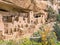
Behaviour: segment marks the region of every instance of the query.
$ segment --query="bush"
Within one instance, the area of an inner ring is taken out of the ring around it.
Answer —
[[[40,32],[41,37],[42,41],[41,40],[42,44],[43,45],[55,45],[56,44],[55,40],[56,42],[56,37],[55,32],[51,31],[50,32],[50,27],[46,25],[42,25],[44,26],[39,29],[41,29]]]
[[[56,32],[57,38],[59,41],[60,39],[60,27],[57,22],[54,27],[54,31]]]
[[[33,37],[39,37],[40,35],[39,31],[38,31],[34,33],[33,32]]]
[[[17,41],[14,40],[4,41],[1,40],[0,43],[0,45],[43,45],[39,42],[36,42],[32,40],[31,42],[31,40],[27,38],[22,38],[24,39],[21,39]]]
[[[24,41],[23,42],[19,44],[22,45],[41,45],[41,43],[33,41],[34,40],[31,41],[30,39],[26,38],[22,40]]]
[[[60,22],[60,14],[58,14],[57,17],[57,21]]]

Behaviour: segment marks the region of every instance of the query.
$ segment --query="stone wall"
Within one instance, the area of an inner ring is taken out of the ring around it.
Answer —
[[[30,33],[32,34],[33,32],[35,32],[36,30],[38,30],[41,25],[44,24],[46,20],[46,16],[45,16],[46,14],[42,12],[42,14],[39,15],[39,14],[36,14],[33,11],[31,11],[27,13],[22,13],[21,11],[20,13],[17,14],[12,14],[12,13],[10,14],[9,12],[4,12],[4,13],[1,13],[1,15],[0,15],[0,27],[1,29],[0,29],[3,33],[2,34],[5,37],[5,39],[12,39],[13,37],[15,38],[17,38],[25,35],[25,34],[27,34],[27,33],[29,34]],[[6,13],[9,13],[9,14],[6,14]],[[14,35],[16,36],[14,37]],[[12,38],[10,38],[12,36]],[[4,13],[5,13],[5,14]]]
[[[48,9],[48,6],[52,6],[54,10],[57,10],[58,11],[58,8],[59,6],[58,6],[58,2],[57,1],[53,1],[53,4],[51,4],[51,2],[48,1],[45,1],[45,0],[34,0],[33,2],[32,0],[17,0],[17,1],[16,0],[8,0],[4,2],[9,2],[10,1],[10,3],[16,6],[23,8],[23,9],[21,9],[22,10],[22,12],[21,11],[19,12],[16,11],[15,13],[12,8],[12,10],[10,10],[11,12],[0,12],[0,30],[1,30],[3,36],[5,39],[15,39],[15,38],[19,38],[19,37],[27,36],[28,33],[28,36],[31,36],[31,34],[33,34],[33,32],[37,31],[41,25],[46,23],[47,17],[48,16],[47,9]],[[30,10],[27,12],[26,10]],[[4,3],[3,3],[4,6],[3,7],[5,6]],[[25,9],[25,11],[23,12],[24,9]],[[19,8],[20,11],[20,8]],[[17,10],[17,8],[16,9]],[[51,5],[50,4],[51,4]],[[8,7],[8,6],[7,6]],[[5,9],[5,8],[4,8]],[[26,11],[26,12],[25,11]]]

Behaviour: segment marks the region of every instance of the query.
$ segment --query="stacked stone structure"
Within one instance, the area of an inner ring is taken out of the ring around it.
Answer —
[[[42,24],[45,24],[47,19],[47,16],[48,16],[47,9],[49,5],[48,5],[48,0],[46,1],[45,0],[35,0],[31,2],[31,0],[28,0],[28,1],[26,0],[23,1],[23,0],[21,0],[21,1],[20,0],[17,0],[17,1],[16,0],[0,0],[0,32],[2,35],[0,37],[2,36],[4,39],[14,39],[22,36],[25,36],[25,34],[33,34],[33,32],[37,31]],[[18,3],[20,1],[20,3]],[[23,4],[22,2],[24,2]],[[28,35],[31,36],[31,35]],[[24,5],[24,4],[26,4]],[[16,1],[16,2],[15,1]],[[24,1],[25,1],[25,2]],[[26,1],[27,1],[27,2]],[[34,3],[35,2],[35,3]],[[20,3],[21,3],[21,4]],[[29,3],[29,4],[28,3]],[[56,7],[57,7],[57,6]],[[58,8],[57,8],[58,9]]]

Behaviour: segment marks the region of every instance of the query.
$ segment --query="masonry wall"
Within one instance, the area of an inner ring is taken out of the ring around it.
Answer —
[[[1,34],[3,35],[5,39],[11,39],[20,37],[28,33],[32,33],[31,34],[37,30],[38,30],[41,25],[45,23],[45,21],[46,17],[43,15],[47,15],[45,14],[38,15],[40,14],[37,15],[36,13],[35,15],[33,11],[31,11],[27,13],[21,13],[21,12],[17,14],[11,14],[13,13],[10,14],[9,12],[5,12],[0,14],[0,29],[3,33]],[[5,13],[5,14],[4,15],[4,13]],[[6,14],[7,13],[9,14]]]

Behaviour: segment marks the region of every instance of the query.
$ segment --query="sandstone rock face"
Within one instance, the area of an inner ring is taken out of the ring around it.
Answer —
[[[14,4],[23,8],[28,8],[31,3],[31,0],[6,0],[12,2]]]
[[[42,9],[46,9],[47,7],[46,1],[36,0],[16,0],[18,1],[14,0],[2,0],[9,3],[10,1],[10,3],[23,8],[26,9],[30,9],[36,11]]]

